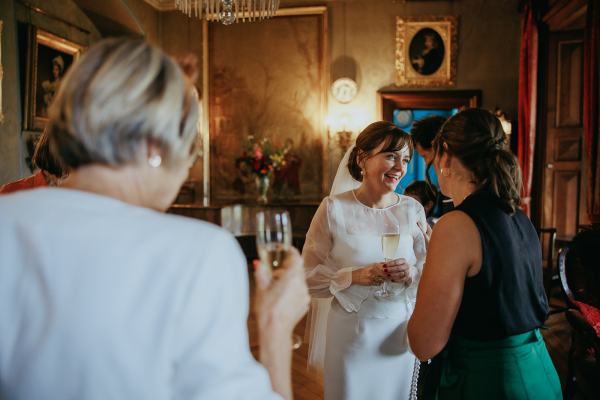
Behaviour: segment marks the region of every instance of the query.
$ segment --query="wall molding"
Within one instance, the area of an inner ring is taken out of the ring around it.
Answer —
[[[176,9],[175,6],[175,1],[173,0],[144,0],[144,1],[155,9],[159,11],[171,11]]]

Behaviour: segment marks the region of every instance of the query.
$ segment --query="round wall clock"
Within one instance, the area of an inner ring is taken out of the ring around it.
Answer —
[[[397,125],[401,128],[405,128],[409,126],[410,126],[413,121],[413,114],[411,110],[398,110],[395,114],[395,121]]]
[[[333,96],[338,102],[343,103],[348,103],[354,99],[358,91],[358,87],[356,82],[349,78],[339,78],[332,83],[331,87],[331,91]]]

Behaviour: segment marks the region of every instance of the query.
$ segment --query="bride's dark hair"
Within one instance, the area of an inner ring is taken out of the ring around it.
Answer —
[[[356,140],[356,144],[349,157],[348,165],[348,169],[352,177],[358,181],[362,181],[361,169],[359,165],[360,161],[371,157],[379,153],[399,151],[405,147],[408,147],[410,156],[412,159],[413,151],[413,144],[412,137],[407,133],[390,122],[384,121],[380,121],[369,124],[359,135]],[[383,144],[382,148],[378,153],[372,154],[374,150]]]

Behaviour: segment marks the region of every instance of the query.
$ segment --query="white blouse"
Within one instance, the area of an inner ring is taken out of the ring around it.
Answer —
[[[353,190],[323,199],[314,217],[307,235],[303,251],[309,289],[313,297],[324,298],[333,296],[347,312],[359,312],[362,303],[378,288],[374,286],[352,285],[352,271],[365,267],[372,263],[384,261],[381,238],[382,234],[398,230],[400,237],[399,245],[394,258],[405,258],[410,266],[412,281],[410,285],[391,283],[389,286],[395,297],[404,297],[413,301],[416,297],[416,290],[426,256],[426,241],[416,222],[420,221],[426,227],[425,213],[422,206],[411,197],[399,195],[398,202],[390,207],[379,209],[367,207],[357,199]],[[376,311],[380,317],[391,316],[394,307],[382,306]]]
[[[74,190],[42,188],[0,196],[0,399],[200,399],[205,400],[280,399],[272,390],[266,370],[254,360],[249,350],[247,327],[249,293],[246,261],[234,238],[219,227],[188,218],[164,214],[127,204],[111,198]]]

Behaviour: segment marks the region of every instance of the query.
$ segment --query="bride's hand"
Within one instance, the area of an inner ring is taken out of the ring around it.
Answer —
[[[374,263],[358,269],[352,271],[352,283],[364,286],[371,286],[378,285],[383,282],[384,278],[382,274],[383,269],[382,266],[386,263],[381,262],[377,263]]]
[[[410,266],[405,259],[401,258],[396,259],[385,262],[382,266],[381,273],[384,278],[396,283],[404,283],[408,285],[412,282],[412,277],[410,271]]]
[[[405,259],[399,258],[399,259],[382,262],[374,263],[362,268],[352,271],[352,283],[365,286],[375,286],[380,284],[385,280],[389,280],[393,282],[410,284],[412,280],[410,273],[410,267]]]

